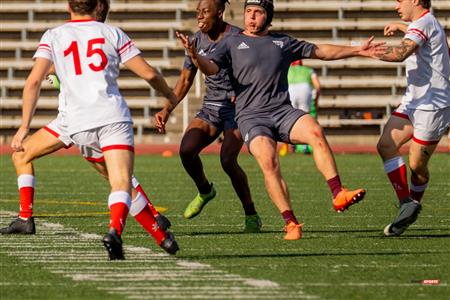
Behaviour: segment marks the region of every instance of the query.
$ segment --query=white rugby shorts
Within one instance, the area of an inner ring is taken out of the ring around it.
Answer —
[[[116,123],[108,124],[107,125],[73,134],[71,137],[74,142],[80,150],[81,153],[86,160],[93,162],[104,162],[103,152],[110,150],[126,150],[134,152],[134,142],[133,125],[129,122],[120,122]]]
[[[48,124],[42,128],[57,138],[65,144],[65,148],[70,148],[73,144],[73,143],[68,134],[66,130],[66,127],[62,125],[61,116],[62,115],[58,114],[57,117]]]
[[[439,143],[442,136],[446,133],[450,123],[450,106],[442,109],[429,111],[424,110],[410,109],[406,108],[402,103],[393,113],[393,115],[401,118],[408,119],[412,124],[414,129],[413,136],[413,140],[418,143],[424,145],[433,145]]]

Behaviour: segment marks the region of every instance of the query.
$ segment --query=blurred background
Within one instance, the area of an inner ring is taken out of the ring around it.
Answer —
[[[317,60],[304,60],[304,65],[314,68],[321,82],[321,95],[319,103],[318,119],[332,144],[374,145],[389,114],[399,103],[406,84],[404,63],[389,63],[361,58],[354,58],[338,61],[328,62]],[[7,144],[19,125],[21,116],[21,96],[23,85],[33,63],[31,58],[43,33],[49,28],[54,27],[68,20],[69,16],[66,11],[67,1],[29,0],[2,0],[0,6],[0,78],[1,82],[0,125],[0,144]],[[403,35],[383,38],[383,28],[389,22],[400,21],[394,9],[395,1],[348,0],[336,1],[314,0],[276,0],[272,30],[282,32],[315,43],[331,43],[347,45],[361,42],[371,35],[390,44],[399,42]],[[170,86],[174,86],[183,64],[184,50],[175,37],[175,31],[181,31],[190,34],[197,31],[196,12],[197,0],[168,0],[142,1],[112,0],[108,22],[123,29],[135,42],[148,62],[162,72]],[[158,134],[155,129],[153,116],[163,105],[164,99],[148,86],[146,82],[135,76],[128,70],[122,69],[119,84],[133,114],[137,144],[178,144],[184,129],[200,107],[204,90],[202,74],[198,72],[196,80],[187,97],[172,114],[165,135]],[[46,81],[41,91],[41,96],[32,126],[34,130],[41,128],[57,115],[57,92]],[[450,0],[432,0],[432,11],[450,37]],[[227,6],[225,20],[237,26],[243,26],[243,0],[231,0]],[[448,141],[445,136],[440,143],[447,146]]]

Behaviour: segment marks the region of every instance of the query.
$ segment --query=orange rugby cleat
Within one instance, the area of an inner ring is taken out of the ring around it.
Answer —
[[[364,197],[366,193],[367,192],[363,189],[359,189],[351,191],[345,188],[342,188],[342,189],[338,194],[333,200],[333,205],[334,209],[338,212],[341,212],[347,209],[352,205],[359,202],[359,201],[363,200]]]
[[[302,236],[302,228],[304,224],[297,224],[291,221],[284,227],[284,230],[286,233],[284,237],[284,240],[299,240]]]

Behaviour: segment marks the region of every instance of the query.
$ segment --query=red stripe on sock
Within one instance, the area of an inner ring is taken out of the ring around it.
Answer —
[[[155,217],[159,214],[155,208],[146,194],[143,189],[141,185],[140,184],[135,187],[136,191],[137,191],[142,194],[145,199],[147,200],[148,206],[150,209],[153,216]]]
[[[117,234],[120,236],[125,226],[126,220],[129,210],[128,206],[124,203],[123,202],[119,202],[112,205],[111,204],[110,211],[110,227],[116,229]]]
[[[23,218],[28,218],[32,216],[32,210],[34,195],[34,188],[32,187],[26,186],[28,187],[24,187],[20,188],[19,192],[20,202],[20,209],[19,216]]]
[[[159,227],[148,206],[145,206],[143,210],[134,217],[148,233],[150,233],[156,241],[156,242],[159,246],[165,238],[166,237],[166,233],[160,228]]]
[[[401,201],[409,197],[409,191],[407,177],[407,172],[406,165],[403,165],[398,168],[392,171],[387,174],[396,193],[399,200]]]

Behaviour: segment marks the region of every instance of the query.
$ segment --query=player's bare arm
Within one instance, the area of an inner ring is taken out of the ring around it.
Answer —
[[[197,55],[196,51],[195,46],[194,40],[192,41],[189,40],[188,36],[185,35],[181,33],[177,32],[176,34],[179,39],[182,43],[183,47],[186,49],[187,53],[191,58],[196,66],[206,75],[208,76],[213,75],[219,72],[219,67],[212,61],[205,57]]]
[[[163,108],[155,114],[155,118],[156,124],[159,124],[158,130],[162,133],[166,132],[164,126],[166,124],[171,112],[175,109],[178,104],[182,101],[188,92],[192,85],[196,74],[196,70],[194,70],[183,68],[181,72],[180,76],[174,88],[174,93],[177,98],[177,102],[174,106],[170,101],[166,101]]]
[[[385,52],[378,55],[379,59],[384,61],[395,62],[402,62],[408,57],[416,50],[417,46],[417,44],[413,41],[409,39],[406,38],[401,41],[400,45],[396,46],[387,46],[386,50]]]
[[[404,33],[408,32],[407,31],[408,25],[403,23],[390,23],[384,27],[384,35],[387,36],[392,36],[397,31],[401,31]]]
[[[177,98],[170,87],[167,84],[163,76],[156,69],[151,66],[139,55],[137,55],[126,62],[125,65],[128,68],[134,73],[148,82],[154,89],[162,94],[169,102],[172,106],[176,106],[177,102]],[[164,124],[156,124],[159,131],[164,130]]]
[[[317,44],[312,54],[311,58],[317,58],[323,60],[335,60],[357,56],[372,57],[376,58],[378,54],[383,53],[385,49],[385,42],[381,42],[373,43],[374,37],[372,36],[365,42],[359,46],[347,46],[327,44]]]
[[[43,81],[52,63],[48,60],[43,58],[37,58],[34,65],[32,70],[26,81],[24,86],[22,100],[23,98],[22,113],[22,119],[21,124],[14,137],[11,143],[11,146],[14,151],[23,151],[23,146],[22,144],[29,131],[29,129],[36,107],[42,82]]]

